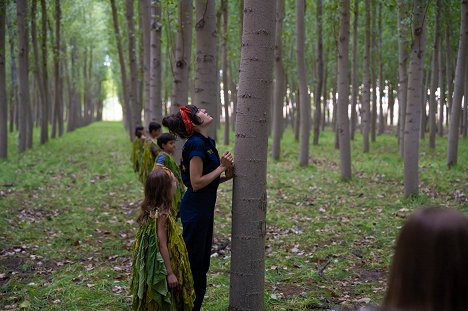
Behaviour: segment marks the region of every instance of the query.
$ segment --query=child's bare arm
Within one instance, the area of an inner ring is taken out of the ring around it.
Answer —
[[[176,287],[178,284],[178,280],[174,274],[171,266],[169,253],[167,245],[167,215],[162,214],[158,217],[157,222],[157,233],[159,242],[159,246],[160,252],[163,258],[167,273],[167,278],[168,284],[170,288]]]

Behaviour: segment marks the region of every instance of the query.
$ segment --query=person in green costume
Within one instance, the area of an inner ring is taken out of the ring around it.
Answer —
[[[179,227],[170,211],[173,198],[177,189],[177,180],[170,170],[162,165],[158,165],[155,170],[150,173],[145,184],[145,196],[138,219],[139,226],[133,249],[132,276],[130,288],[133,297],[132,310],[151,310],[176,311],[181,310],[185,311],[192,310],[195,297],[193,286],[193,281],[186,247]]]
[[[171,170],[171,171],[177,179],[178,183],[177,190],[173,202],[171,211],[176,219],[180,216],[180,212],[179,205],[185,191],[185,187],[181,177],[179,168],[174,158],[174,153],[176,149],[176,138],[173,134],[169,133],[163,133],[158,137],[157,142],[158,145],[161,150],[158,155],[155,162],[155,169],[158,164],[166,167]]]
[[[143,149],[143,153],[141,162],[139,175],[141,183],[145,184],[147,176],[153,169],[154,163],[157,156],[160,151],[157,144],[157,139],[161,132],[161,125],[156,122],[150,122],[148,129],[148,135],[145,142]]]
[[[143,149],[146,138],[144,135],[144,127],[142,126],[137,126],[135,129],[135,137],[132,144],[132,152],[130,158],[130,159],[132,163],[133,169],[135,172],[139,172],[142,159]]]

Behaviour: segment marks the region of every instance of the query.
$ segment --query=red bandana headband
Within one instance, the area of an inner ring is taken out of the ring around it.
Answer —
[[[194,126],[189,116],[191,113],[190,109],[186,106],[184,106],[180,108],[180,113],[184,124],[188,134],[191,135],[193,134],[194,130]]]

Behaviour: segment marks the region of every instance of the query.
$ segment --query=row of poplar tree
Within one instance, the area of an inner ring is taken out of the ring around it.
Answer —
[[[91,8],[86,1],[6,0],[0,2],[0,158],[7,158],[8,132],[18,131],[18,147],[20,152],[33,147],[33,132],[36,127],[40,132],[40,144],[46,143],[48,139],[60,136],[66,131],[70,131],[94,121],[102,119],[103,103],[102,81],[106,80],[106,72],[104,64],[105,50],[105,37],[98,32],[106,28],[93,18]]]
[[[238,98],[250,94],[237,94],[243,31],[244,1],[204,0],[157,1],[153,0],[92,0],[74,1],[52,0],[9,0],[0,4],[0,157],[6,157],[7,119],[11,131],[18,127],[20,152],[32,146],[32,132],[36,124],[40,127],[40,143],[70,130],[102,118],[102,101],[111,91],[105,81],[114,80],[130,138],[136,125],[161,120],[163,115],[176,111],[178,106],[193,103],[208,110],[214,117],[219,128],[224,120],[224,143],[229,144],[229,133],[235,127]],[[275,6],[276,20],[274,82],[266,119],[272,138],[272,158],[279,159],[282,133],[287,126],[291,126],[300,145],[299,165],[307,165],[310,157],[309,142],[311,134],[314,146],[319,143],[319,133],[330,123],[336,133],[336,145],[342,152],[342,178],[351,179],[350,139],[354,139],[356,129],[363,134],[363,152],[370,152],[370,142],[387,130],[393,130],[397,137],[410,176],[416,176],[418,141],[429,131],[429,145],[435,148],[436,134],[443,136],[450,126],[448,165],[456,164],[459,132],[467,136],[467,108],[461,109],[463,96],[467,91],[466,66],[466,20],[461,18],[464,1],[438,0],[425,2],[361,0],[351,1],[346,21],[342,17],[343,2],[335,1],[278,0]],[[409,75],[420,72],[417,85],[411,85]],[[417,189],[417,184],[405,191],[408,195]],[[339,93],[340,84],[346,86],[346,93]],[[340,51],[340,43],[348,42],[346,49]],[[420,15],[423,24],[416,25]],[[417,126],[419,139],[414,135]]]

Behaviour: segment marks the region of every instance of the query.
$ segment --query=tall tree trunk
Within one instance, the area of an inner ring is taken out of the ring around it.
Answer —
[[[272,152],[272,158],[276,160],[280,159],[281,142],[283,122],[284,93],[285,77],[282,55],[282,36],[283,28],[284,10],[285,0],[277,0],[276,7],[275,53],[275,82],[274,89],[273,112],[273,123]]]
[[[218,109],[217,94],[218,87],[217,85],[218,79],[216,69],[216,15],[215,0],[196,0],[196,61],[194,99],[194,104],[200,108],[206,109],[210,114],[214,120],[218,119],[217,113]],[[215,133],[217,126],[212,126],[210,136],[215,137]]]
[[[175,62],[174,71],[171,104],[171,112],[172,114],[177,112],[180,106],[188,104],[188,93],[190,64],[192,43],[192,4],[193,0],[181,0],[179,3],[179,24],[176,42]]]
[[[143,39],[143,62],[142,60],[143,68],[143,72],[144,78],[143,85],[143,89],[144,98],[142,98],[142,101],[144,109],[144,124],[148,125],[153,118],[154,113],[150,93],[150,79],[151,75],[150,68],[151,52],[150,47],[151,43],[151,39],[150,35],[152,30],[151,27],[151,0],[140,0],[139,5],[140,13],[139,11],[140,22],[140,26]]]
[[[28,146],[28,127],[31,127],[30,120],[30,114],[29,81],[28,71],[29,67],[28,62],[28,57],[29,53],[28,44],[27,4],[27,0],[17,0],[17,23],[18,45],[19,75],[19,97],[18,110],[19,138],[18,143],[19,152],[24,152]]]
[[[235,131],[235,125],[236,119],[237,101],[238,101],[237,96],[238,92],[237,89],[237,85],[234,79],[235,78],[234,76],[232,63],[230,63],[229,70],[230,84],[231,98],[233,105],[232,113],[231,116],[231,120],[232,130]]]
[[[179,25],[176,40],[175,63],[173,67],[173,78],[170,114],[177,113],[180,107],[188,104],[190,67],[192,48],[192,38],[193,0],[181,0],[179,3]],[[184,140],[177,140],[176,142],[177,146],[175,156],[176,160],[179,161],[181,157],[181,153],[184,142]]]
[[[341,3],[341,13],[340,30],[338,44],[338,74],[338,119],[337,130],[339,137],[341,168],[341,178],[345,180],[351,179],[351,158],[350,135],[350,131],[348,115],[349,101],[349,22],[350,7],[349,0],[343,0]]]
[[[264,262],[266,227],[266,210],[267,206],[266,181],[268,129],[266,117],[267,107],[271,98],[271,90],[275,35],[275,0],[245,0],[243,44],[241,54],[240,76],[239,83],[239,100],[236,130],[237,134],[235,145],[236,163],[233,193],[231,278],[230,283],[230,310],[264,310]]]
[[[134,127],[142,122],[141,117],[141,104],[138,100],[138,95],[139,85],[138,74],[135,37],[136,37],[134,25],[134,4],[133,0],[126,0],[126,15],[128,34],[128,48],[129,58],[130,76],[130,80],[128,92],[130,108],[132,112],[133,121],[132,122],[133,127]]]
[[[135,124],[133,122],[132,112],[129,93],[130,85],[127,76],[127,72],[125,62],[125,58],[122,43],[117,11],[115,0],[110,0],[113,20],[115,39],[116,42],[119,60],[122,86],[123,100],[122,102],[124,114],[126,117],[126,122],[128,126],[127,130],[131,139],[133,139],[134,133]]]
[[[55,92],[55,98],[54,102],[52,128],[51,137],[54,138],[57,136],[59,120],[59,113],[61,101],[60,78],[60,17],[61,15],[60,0],[55,0],[55,19],[56,25],[55,32],[54,55],[54,72],[55,86],[54,84]]]
[[[41,29],[42,37],[41,48],[42,60],[41,64],[42,68],[42,78],[43,100],[41,112],[41,126],[40,143],[43,144],[48,141],[49,112],[49,104],[50,100],[49,95],[48,81],[47,48],[47,17],[46,2],[45,0],[41,0]]]
[[[439,84],[440,92],[439,115],[439,119],[437,131],[438,131],[439,137],[443,137],[444,133],[444,111],[446,104],[446,73],[445,56],[443,46],[443,37],[441,34],[439,44],[439,60],[438,58],[439,65]]]
[[[436,145],[436,131],[437,133],[436,118],[437,108],[436,93],[438,85],[439,72],[440,34],[440,24],[441,0],[436,0],[436,10],[435,33],[433,47],[432,64],[431,68],[432,72],[431,77],[430,98],[429,105],[429,125],[430,129],[429,142],[429,148],[434,149]],[[442,98],[442,94],[439,94],[440,98]]]
[[[405,126],[404,151],[404,193],[405,197],[418,193],[419,178],[418,174],[419,148],[419,136],[421,108],[421,90],[423,86],[423,75],[424,55],[426,36],[425,14],[426,6],[426,0],[416,0],[414,4],[413,14],[412,37],[410,64],[408,78],[408,93],[406,122]]]
[[[296,0],[296,43],[297,47],[296,51],[299,92],[301,106],[300,131],[300,147],[299,162],[300,166],[308,166],[309,150],[310,124],[310,99],[307,86],[307,77],[305,59],[305,28],[304,24],[305,0]]]
[[[358,28],[359,6],[359,0],[354,0],[354,13],[353,32],[353,36],[352,59],[352,91],[351,114],[351,139],[354,140],[355,133],[357,121],[357,113],[356,109],[359,86],[357,78],[357,69],[358,71],[357,62],[357,55],[358,33]]]
[[[454,78],[452,68],[452,60],[453,62],[451,47],[451,40],[450,42],[451,35],[450,22],[445,23],[445,31],[446,47],[445,52],[446,50],[446,64],[447,80],[446,78],[447,86],[447,107],[448,109],[446,115],[447,119],[446,122],[448,125],[452,105],[453,95],[453,80]],[[446,12],[450,12],[449,6],[446,7]]]
[[[314,125],[313,144],[318,145],[319,141],[320,127],[321,113],[322,115],[321,106],[321,93],[323,82],[323,54],[322,25],[322,0],[317,0],[317,18],[316,22],[317,26],[317,84],[315,90],[314,98],[315,104],[314,118],[313,127]]]
[[[8,116],[8,106],[6,90],[6,72],[5,59],[6,51],[5,47],[6,27],[6,2],[1,2],[0,5],[0,159],[6,159],[8,154],[8,130],[7,126]]]
[[[390,126],[393,126],[394,120],[394,106],[395,102],[394,91],[394,87],[393,82],[391,83],[389,83],[388,94],[388,114],[390,119],[389,122]]]
[[[458,152],[458,144],[459,134],[458,136],[461,108],[461,104],[464,91],[464,85],[463,80],[465,75],[464,71],[468,56],[468,0],[461,0],[461,12],[460,35],[455,75],[455,84],[451,110],[449,129],[448,150],[447,163],[449,167],[451,167],[457,164]],[[448,96],[451,96],[450,92]]]
[[[364,74],[362,94],[363,101],[361,111],[361,118],[363,137],[363,152],[369,152],[369,142],[370,120],[370,59],[370,6],[370,0],[366,0],[365,5],[366,15],[365,40],[364,67]]]
[[[228,79],[228,56],[227,58],[228,50],[228,0],[222,0],[223,14],[223,89],[224,111],[225,118],[224,139],[224,144],[227,145],[229,144],[229,135],[230,131],[229,116],[229,93],[228,88],[229,90]]]
[[[324,56],[324,62],[323,83],[323,87],[322,91],[323,95],[323,106],[321,118],[321,131],[325,131],[324,130],[326,123],[326,114],[328,111],[327,106],[328,108],[328,88],[327,83],[328,79],[327,62],[327,58],[328,57]]]
[[[468,133],[468,85],[468,61],[465,61],[465,70],[464,89],[464,99],[463,118],[463,125],[464,123],[463,132],[463,138],[466,138]]]
[[[14,43],[15,35],[15,25],[12,18],[7,15],[6,16],[7,32],[8,32],[10,52],[10,90],[9,99],[10,105],[9,109],[10,123],[9,131],[13,132],[16,124],[16,128],[19,129],[17,114],[18,108],[18,78],[17,71],[16,58],[15,41]]]
[[[377,76],[376,72],[377,62],[377,41],[376,36],[377,30],[376,28],[377,4],[376,0],[371,0],[371,7],[372,11],[371,18],[371,58],[371,68],[370,66],[371,74],[372,101],[371,116],[371,141],[374,142],[376,141],[377,119]]]
[[[33,50],[34,68],[34,74],[37,84],[36,84],[39,91],[40,105],[41,108],[46,105],[44,84],[43,85],[42,77],[43,77],[39,63],[40,60],[37,39],[36,15],[37,9],[37,0],[32,0],[31,13],[31,38]],[[41,138],[43,136],[42,132],[44,128],[41,126]],[[43,125],[42,117],[41,115],[41,125]],[[43,112],[43,109],[38,110]]]
[[[150,43],[151,47],[150,78],[150,100],[152,107],[152,120],[156,120],[158,122],[162,122],[162,79],[161,56],[161,33],[162,29],[161,16],[161,0],[153,0],[151,7],[151,22],[152,24],[150,36],[151,41]]]
[[[383,67],[382,44],[382,35],[383,31],[382,24],[382,2],[379,2],[378,7],[378,47],[377,45],[378,51],[377,50],[378,58],[378,66],[379,70],[378,75],[378,84],[379,90],[378,94],[379,110],[379,115],[378,130],[379,136],[385,132],[385,117],[383,105],[383,101],[385,85],[385,82],[383,78]]]
[[[425,138],[425,134],[427,125],[427,117],[426,113],[428,100],[427,91],[429,87],[429,83],[432,72],[430,71],[425,72],[423,69],[423,81],[426,81],[423,83],[423,87],[421,90],[422,94],[421,99],[421,112],[420,133],[420,138],[423,139]]]

